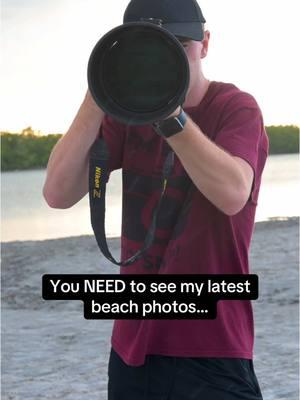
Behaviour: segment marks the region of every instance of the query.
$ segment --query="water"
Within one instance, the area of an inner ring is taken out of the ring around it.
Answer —
[[[260,221],[281,217],[300,216],[300,163],[298,154],[292,154],[290,155],[277,155],[269,156],[263,174],[255,220]]]
[[[42,189],[46,174],[46,170],[34,170],[30,171],[5,172],[1,173],[2,183],[2,242],[18,240],[40,240],[89,234],[93,234],[90,222],[88,195],[70,209],[60,210],[49,208],[42,196]],[[300,192],[299,179],[300,175],[299,166],[299,155],[294,155],[277,155],[269,157],[264,173],[256,216],[256,221],[260,221],[278,217],[299,216]],[[107,237],[120,237],[121,225],[121,171],[114,171],[111,176],[107,191],[106,224]]]

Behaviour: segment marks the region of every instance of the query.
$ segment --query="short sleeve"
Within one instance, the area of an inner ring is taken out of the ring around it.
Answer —
[[[254,174],[254,179],[251,194],[252,200],[256,201],[261,178],[262,171],[267,154],[267,140],[262,117],[261,110],[251,95],[241,92],[241,94],[234,97],[225,107],[215,139],[215,143],[232,155],[244,159],[252,167]]]
[[[126,137],[126,126],[120,123],[114,119],[107,115],[105,115],[102,124],[100,128],[99,135],[104,138],[105,141],[109,150],[109,172],[122,168],[123,162],[124,145]]]

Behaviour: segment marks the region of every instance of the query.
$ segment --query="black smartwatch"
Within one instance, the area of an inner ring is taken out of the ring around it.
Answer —
[[[168,118],[168,119],[155,122],[152,125],[155,131],[160,135],[164,137],[168,138],[180,132],[184,129],[185,124],[187,120],[187,117],[185,113],[181,107],[180,112],[179,116]]]

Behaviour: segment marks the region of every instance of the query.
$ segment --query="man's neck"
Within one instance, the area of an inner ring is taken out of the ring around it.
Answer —
[[[200,103],[204,97],[209,87],[210,81],[207,79],[202,75],[203,76],[200,76],[197,84],[189,91],[185,102],[184,103],[183,108],[188,108],[195,107],[200,104]]]

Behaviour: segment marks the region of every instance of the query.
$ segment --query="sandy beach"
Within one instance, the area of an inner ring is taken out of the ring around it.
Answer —
[[[112,321],[108,320],[84,320],[83,309],[81,301],[43,301],[41,294],[41,275],[54,273],[81,274],[116,273],[118,269],[107,261],[100,253],[93,236],[81,236],[72,238],[38,241],[17,241],[2,244],[2,392],[2,400],[35,400],[39,399],[82,400],[106,400],[107,367]],[[297,400],[299,367],[298,356],[298,338],[299,237],[299,222],[297,217],[282,221],[257,222],[252,243],[250,260],[251,272],[259,275],[259,299],[252,302],[255,320],[255,330],[254,367],[265,400]],[[109,246],[116,258],[119,254],[119,239],[110,239]]]

